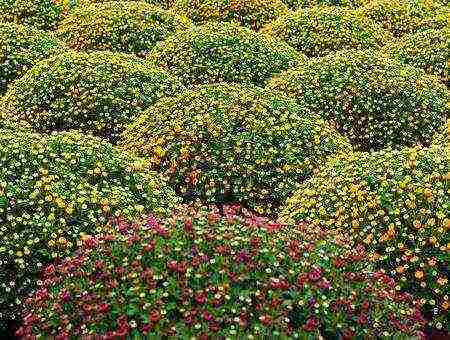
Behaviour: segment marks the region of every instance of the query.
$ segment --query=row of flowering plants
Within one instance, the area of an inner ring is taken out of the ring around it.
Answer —
[[[112,220],[106,227],[107,232],[96,236],[84,235],[74,256],[50,265],[43,270],[39,289],[26,299],[23,324],[15,335],[29,340],[37,336],[54,336],[58,339],[82,336],[87,339],[113,339],[129,336],[170,336],[183,337],[194,336],[198,338],[284,336],[294,337],[315,336],[387,336],[416,335],[424,320],[408,294],[397,292],[394,281],[381,271],[373,271],[366,263],[367,254],[364,245],[354,243],[348,235],[300,223],[294,227],[288,227],[254,215],[238,206],[224,206],[222,215],[217,208],[194,209],[190,206],[181,206],[174,211],[171,217],[163,220],[152,216],[132,223],[120,219]]]

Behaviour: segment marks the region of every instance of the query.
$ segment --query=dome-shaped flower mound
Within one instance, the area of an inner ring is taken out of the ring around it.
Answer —
[[[16,300],[25,294],[36,282],[33,278],[42,264],[56,257],[63,257],[73,249],[80,233],[90,233],[101,231],[97,227],[105,223],[107,217],[119,214],[133,217],[147,211],[154,211],[164,215],[176,202],[176,197],[171,189],[155,175],[147,171],[139,169],[141,163],[128,156],[119,154],[112,145],[100,139],[75,132],[44,135],[15,131],[1,130],[0,138],[0,320],[14,317]]]
[[[396,36],[400,36],[404,34],[430,28],[444,28],[447,24],[448,17],[450,14],[450,6],[441,4],[439,1],[415,0],[363,0],[363,5],[359,8],[362,14],[367,17],[382,24],[384,28],[390,31]]]
[[[355,8],[361,5],[363,0],[282,0],[289,8],[294,10],[307,7],[312,7],[320,5],[331,6],[346,6],[351,8]]]
[[[248,27],[257,30],[266,23],[288,12],[287,6],[280,0],[236,0],[232,1],[226,0],[176,0],[174,4],[174,9],[184,14],[196,22],[201,23],[211,20],[227,21],[231,20],[235,20]]]
[[[13,22],[31,25],[41,29],[50,29],[54,28],[58,21],[62,12],[65,8],[62,3],[62,1],[44,0],[0,0],[0,21]]]
[[[219,84],[221,85],[205,85],[194,91],[187,91],[173,98],[162,99],[142,114],[123,134],[123,147],[140,155],[150,158],[155,168],[168,176],[178,192],[187,199],[199,198],[214,202],[233,201],[244,202],[259,211],[272,212],[295,188],[297,183],[312,173],[313,169],[328,156],[341,152],[348,152],[351,148],[347,141],[319,117],[311,115],[291,99],[251,86]]]
[[[125,123],[129,123],[134,117],[161,97],[175,94],[182,88],[179,81],[164,71],[137,57],[123,53],[104,52],[78,53],[71,51],[40,62],[9,88],[0,105],[0,110],[8,119],[28,121],[36,131],[76,129],[80,128],[114,140]]]
[[[433,73],[442,78],[444,82],[448,81],[450,53],[450,27],[440,29],[430,29],[406,35],[402,39],[395,40],[385,46],[382,50],[391,57],[400,61],[406,64],[421,68],[429,73]]]
[[[8,84],[22,74],[39,60],[47,58],[56,53],[60,53],[65,47],[56,39],[48,33],[31,27],[13,23],[0,23],[0,96],[4,94]]]
[[[359,153],[337,157],[325,165],[318,174],[309,181],[304,183],[293,197],[289,199],[281,214],[285,220],[296,221],[303,220],[315,222],[330,228],[337,227],[349,231],[366,243],[374,253],[373,259],[378,266],[387,270],[389,274],[397,276],[401,288],[426,300],[424,310],[436,308],[436,323],[440,321],[442,325],[450,325],[448,315],[450,286],[448,280],[448,265],[450,258],[450,202],[449,197],[450,154],[448,146],[440,145],[427,149],[409,148],[398,151],[382,151],[374,153]]]
[[[295,65],[303,58],[291,47],[282,41],[261,35],[239,25],[235,23],[220,23],[212,22],[202,26],[179,32],[157,45],[148,58],[152,61],[175,74],[186,83],[199,84],[219,82],[223,81],[228,82],[261,84],[267,79],[279,72]]]
[[[344,51],[321,58],[313,59],[297,68],[288,71],[270,81],[267,88],[292,95],[302,102],[306,102],[312,111],[320,113],[323,117],[334,121],[339,131],[346,135],[357,149],[364,151],[389,147],[410,146],[417,143],[428,145],[434,132],[444,121],[448,113],[448,104],[449,95],[445,86],[434,76],[426,75],[424,71],[403,64],[371,51]]]
[[[256,338],[303,338],[322,335],[328,338],[343,334],[347,337],[359,336],[372,337],[383,335],[413,335],[423,323],[420,313],[413,308],[410,296],[395,291],[395,282],[386,275],[367,268],[366,253],[364,246],[351,243],[349,238],[308,227],[280,227],[274,230],[274,224],[262,219],[255,224],[256,216],[238,217],[233,207],[226,211],[227,217],[221,218],[216,211],[193,212],[188,218],[185,211],[173,215],[172,223],[149,218],[132,226],[120,221],[112,224],[110,235],[87,238],[74,256],[43,270],[44,283],[37,292],[26,300],[23,325],[16,334],[22,336],[41,335],[45,337],[91,334],[110,339],[131,336],[186,338],[247,338],[250,334]]]
[[[174,0],[117,0],[120,1],[144,1],[149,4],[156,5],[160,7],[165,9],[169,9],[173,4]],[[95,3],[100,3],[107,2],[104,0],[76,0],[77,5],[81,7],[82,6],[86,6]]]
[[[299,51],[311,57],[322,56],[335,51],[346,49],[378,48],[383,45],[391,38],[390,34],[377,23],[367,19],[356,11],[345,7],[329,6],[320,6],[316,7],[303,9],[293,12],[281,17],[264,27],[263,32],[271,36],[280,38]]]
[[[142,1],[112,1],[103,3],[95,3],[91,5],[78,7],[60,23],[58,30],[58,36],[67,43],[69,47],[78,50],[108,50],[135,53],[144,56],[159,41],[163,40],[176,31],[186,29],[191,25],[189,19],[181,17],[169,11],[146,3]]]

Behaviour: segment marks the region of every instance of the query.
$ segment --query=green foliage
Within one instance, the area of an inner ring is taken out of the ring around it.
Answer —
[[[40,29],[50,29],[54,28],[60,18],[61,13],[63,12],[64,8],[59,1],[45,0],[0,0],[0,21],[12,22],[32,25]]]
[[[307,7],[312,7],[320,5],[331,6],[347,6],[351,8],[355,8],[361,5],[363,0],[282,0],[289,8],[294,10]]]
[[[24,120],[38,131],[66,130],[76,128],[80,128],[108,138],[114,142],[124,124],[129,123],[133,118],[160,98],[177,93],[182,87],[178,80],[140,58],[123,53],[104,52],[78,53],[70,51],[40,62],[19,79],[9,88],[0,105],[0,110],[6,118],[17,121]]]
[[[433,144],[438,145],[443,145],[441,146],[449,145],[450,141],[450,117],[442,126],[440,130],[434,135],[433,140]]]
[[[248,338],[315,338],[320,334],[329,338],[341,334],[349,338],[356,337],[398,336],[414,335],[423,322],[412,305],[410,297],[397,292],[393,280],[383,273],[373,271],[366,263],[366,252],[364,246],[353,243],[348,235],[338,235],[310,227],[284,227],[260,218],[258,227],[253,223],[257,217],[248,214],[241,218],[239,209],[232,207],[226,210],[226,217],[221,218],[217,210],[175,213],[170,220],[158,221],[152,217],[133,225],[120,221],[113,224],[111,234],[89,238],[84,241],[76,255],[56,265],[50,265],[43,272],[44,283],[36,293],[26,300],[24,325],[16,335],[29,337],[40,335],[45,338],[60,335],[83,336],[84,332],[111,338],[145,337],[150,338]]]
[[[428,0],[363,0],[363,5],[359,9],[363,15],[383,25],[384,28],[390,31],[396,36],[401,36],[407,33],[410,33],[429,28],[442,28],[448,25],[448,18],[450,14],[450,6],[442,4],[438,1]]]
[[[8,84],[23,74],[28,69],[34,65],[39,60],[47,58],[56,53],[59,53],[66,48],[55,38],[49,33],[30,27],[13,23],[0,23],[0,96],[6,92]]]
[[[36,287],[36,273],[49,261],[66,256],[73,250],[81,233],[91,234],[100,232],[108,216],[123,215],[131,218],[147,211],[155,212],[159,215],[165,214],[177,201],[173,191],[166,186],[162,179],[147,171],[140,169],[141,165],[138,160],[117,152],[112,145],[100,139],[75,132],[46,135],[34,134],[21,131],[1,130],[0,138],[0,322],[6,319],[14,319],[22,297]]]
[[[125,148],[150,159],[155,168],[166,175],[179,193],[187,199],[199,198],[211,202],[235,201],[242,202],[261,212],[274,212],[275,208],[294,190],[298,182],[311,174],[313,169],[327,157],[338,152],[349,152],[351,148],[347,141],[319,117],[312,115],[291,99],[251,86],[221,84],[219,85],[205,85],[195,90],[185,92],[173,98],[162,99],[142,114],[123,134],[122,143]]]
[[[78,50],[106,50],[128,52],[144,55],[159,41],[163,40],[176,31],[186,29],[190,26],[190,21],[171,12],[148,4],[142,1],[112,1],[104,3],[96,3],[86,6],[79,6],[60,23],[58,30],[58,36],[72,48]]]
[[[215,20],[226,21],[235,20],[239,22],[243,25],[256,30],[260,28],[266,23],[282,15],[287,13],[288,9],[281,0],[236,0],[232,1],[226,0],[176,0],[174,4],[174,9],[184,14],[189,17],[194,21],[199,23],[203,23],[210,20]]]
[[[311,57],[316,57],[325,55],[338,50],[372,48],[376,48],[381,46],[391,39],[391,35],[378,24],[366,18],[356,11],[348,8],[332,6],[321,6],[311,8],[303,9],[293,12],[281,17],[264,27],[263,32],[271,36],[280,38],[299,51]]]
[[[440,29],[430,29],[409,34],[385,46],[383,51],[392,58],[396,59],[405,64],[424,69],[428,73],[433,73],[440,77],[444,82],[448,81],[450,53],[450,27]]]
[[[423,309],[428,312],[436,307],[433,324],[450,325],[448,298],[450,291],[447,268],[450,258],[450,190],[449,186],[450,166],[450,154],[448,145],[436,145],[428,149],[408,148],[397,151],[385,150],[374,153],[356,153],[352,155],[341,155],[330,161],[309,181],[301,185],[296,194],[289,199],[281,214],[284,220],[295,222],[301,220],[310,221],[325,226],[339,228],[352,233],[356,237],[365,242],[373,254],[372,259],[379,268],[384,268],[388,274],[393,275],[402,289],[411,293],[418,299],[423,298],[425,303]]]
[[[390,147],[410,146],[417,143],[428,145],[433,134],[448,116],[448,105],[449,95],[445,86],[434,76],[426,75],[423,71],[390,59],[384,55],[371,51],[344,51],[321,58],[312,59],[307,63],[284,73],[280,76],[271,80],[268,85],[269,89],[281,91],[297,98],[302,103],[306,103],[313,112],[319,113],[326,119],[334,121],[338,130],[348,137],[354,146],[362,151],[375,150]]]
[[[212,22],[199,27],[195,27],[175,34],[156,46],[149,58],[158,65],[175,74],[186,83],[199,84],[219,82],[224,81],[242,83],[250,83],[261,84],[267,79],[279,72],[297,64],[303,58],[294,49],[280,40],[264,36],[242,27],[235,23],[220,23]]]

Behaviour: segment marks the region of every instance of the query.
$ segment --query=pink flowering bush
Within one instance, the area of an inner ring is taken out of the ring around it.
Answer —
[[[225,337],[263,336],[288,337],[319,336],[363,337],[414,335],[424,322],[408,295],[395,291],[395,282],[382,272],[371,271],[366,260],[367,253],[363,245],[352,243],[350,236],[303,224],[290,228],[253,215],[238,206],[225,206],[222,216],[217,209],[195,209],[182,205],[167,220],[157,220],[153,217],[131,224],[118,219],[109,224],[110,233],[91,237],[86,236],[74,256],[43,269],[39,289],[26,300],[23,323],[16,336],[29,340],[37,336],[62,338],[69,336],[97,339],[115,339],[130,336],[173,336],[177,338],[197,337],[201,339]]]

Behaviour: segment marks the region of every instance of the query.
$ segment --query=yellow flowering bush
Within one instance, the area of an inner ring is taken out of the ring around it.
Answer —
[[[0,0],[0,22],[3,21],[27,24],[34,26],[41,29],[50,29],[54,28],[60,18],[61,13],[64,11],[64,6],[57,1],[49,0]]]
[[[444,83],[448,81],[450,53],[450,26],[440,29],[429,29],[409,34],[384,46],[383,51],[392,58],[399,60],[403,63],[424,69],[426,72],[435,74],[441,78]]]
[[[448,16],[450,15],[450,6],[442,4],[438,1],[428,0],[363,0],[363,4],[359,9],[363,15],[382,24],[384,28],[390,31],[396,36],[400,36],[406,33],[410,33],[429,28],[441,28],[447,25]]]
[[[443,125],[439,131],[437,132],[433,138],[433,144],[442,145],[448,145],[449,142],[450,144],[450,117]]]
[[[240,26],[235,23],[225,23],[212,22],[205,25],[176,33],[157,45],[149,56],[149,60],[178,76],[185,84],[200,84],[226,81],[230,82],[262,84],[266,80],[275,74],[297,64],[303,59],[301,55],[283,41],[262,35]]]
[[[311,110],[334,122],[338,130],[348,137],[356,148],[363,151],[376,150],[388,147],[410,146],[417,143],[428,145],[433,135],[448,116],[449,92],[437,77],[427,74],[423,71],[390,59],[384,55],[373,51],[360,51],[345,51],[319,58],[312,59],[296,68],[286,71],[268,83],[268,89],[275,90],[294,96],[302,103],[306,103]]]
[[[317,5],[336,6],[347,6],[351,8],[355,8],[361,5],[363,0],[283,0],[284,3],[291,9],[295,10],[301,8],[319,6]]]
[[[200,23],[211,20],[217,20],[224,21],[237,20],[243,25],[256,30],[260,28],[266,23],[288,12],[287,6],[280,0],[176,0],[174,3],[174,9],[179,12],[184,14],[189,17],[194,21]]]
[[[24,120],[38,131],[64,130],[78,128],[103,136],[114,142],[122,127],[159,98],[177,93],[182,87],[178,80],[164,71],[135,56],[123,53],[104,52],[80,53],[70,51],[40,62],[19,79],[10,87],[0,103],[0,110],[6,118],[17,121]]]
[[[142,1],[113,1],[102,3],[95,3],[91,5],[78,7],[62,21],[58,28],[57,35],[72,48],[78,50],[106,50],[128,52],[144,55],[159,41],[179,30],[187,29],[190,25],[189,19],[181,17],[172,12],[146,3]]]
[[[168,9],[172,6],[174,1],[172,0],[142,0],[140,1],[145,1],[146,3],[159,6],[163,8]],[[101,0],[58,0],[61,1],[76,1],[77,5],[80,7],[89,5],[95,3],[103,3],[107,1]],[[124,2],[127,1],[139,1],[137,0],[119,0]]]
[[[271,36],[280,38],[295,48],[300,52],[312,57],[322,56],[338,50],[347,49],[377,48],[383,45],[391,38],[390,34],[377,23],[364,17],[358,12],[349,8],[333,6],[319,6],[300,10],[293,12],[279,18],[273,22],[265,26],[262,31]]]
[[[38,61],[49,57],[65,49],[64,45],[49,33],[24,25],[12,23],[0,23],[0,96],[4,94],[7,88],[8,84],[21,75]]]
[[[46,135],[26,133],[22,131],[0,130],[0,323],[14,317],[21,298],[36,286],[36,274],[46,262],[68,255],[74,248],[81,233],[91,234],[101,232],[97,227],[105,223],[109,216],[122,215],[132,217],[150,211],[162,216],[166,214],[177,201],[173,192],[164,181],[154,174],[142,169],[138,161],[124,154],[119,154],[112,145],[100,139],[75,132]]]
[[[256,87],[227,84],[203,85],[195,90],[184,92],[175,97],[162,99],[142,114],[123,134],[123,148],[148,158],[155,169],[167,176],[177,192],[187,200],[199,198],[211,202],[222,202],[235,201],[242,202],[260,212],[274,212],[276,207],[296,188],[298,182],[309,176],[315,167],[327,157],[338,152],[349,152],[351,148],[348,142],[319,117],[311,114],[293,100]]]
[[[401,289],[409,292],[421,299],[422,308],[435,325],[450,325],[449,300],[450,286],[448,281],[450,257],[450,150],[448,145],[434,145],[427,149],[418,147],[395,150],[385,150],[373,153],[357,153],[337,156],[320,169],[319,174],[301,185],[297,192],[287,202],[281,213],[282,220],[290,222],[303,220],[326,226],[353,232],[354,236],[364,241],[372,251],[372,255],[369,259],[395,277]]]

